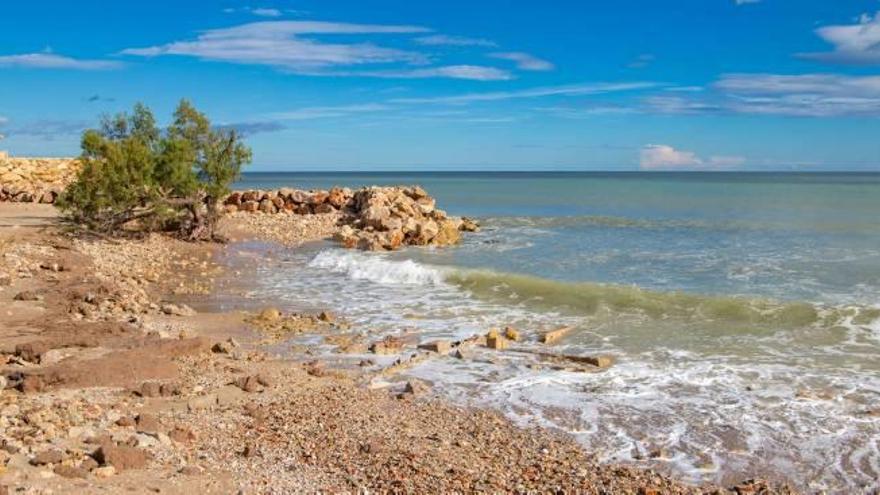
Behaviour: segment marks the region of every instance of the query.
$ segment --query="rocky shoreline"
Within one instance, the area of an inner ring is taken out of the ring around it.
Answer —
[[[426,384],[414,381],[378,388],[368,386],[378,377],[389,377],[412,356],[454,351],[461,343],[422,343],[419,350],[394,342],[371,342],[374,354],[400,354],[401,358],[386,367],[367,362],[351,367],[317,360],[306,352],[284,360],[270,355],[263,343],[294,333],[313,333],[332,338],[346,325],[343,314],[291,315],[268,308],[261,313],[197,313],[178,300],[179,295],[210,291],[220,269],[215,257],[222,246],[186,243],[158,235],[136,240],[89,239],[72,236],[55,226],[52,206],[0,204],[0,297],[6,308],[0,323],[0,493],[263,493],[376,491],[382,493],[552,492],[657,494],[674,493],[794,493],[756,480],[729,488],[691,486],[654,471],[600,464],[571,439],[553,431],[518,428],[494,411],[461,408],[437,399]],[[222,229],[234,240],[258,239],[290,245],[335,236],[344,244],[383,244],[407,216],[393,214],[398,205],[420,202],[411,188],[354,191],[337,211],[302,215],[232,213],[223,219]],[[467,345],[497,346],[517,337],[514,329],[504,329]],[[448,219],[433,206],[417,219],[441,224]],[[418,226],[406,232],[400,244],[423,242]],[[610,364],[598,361],[579,366]]]

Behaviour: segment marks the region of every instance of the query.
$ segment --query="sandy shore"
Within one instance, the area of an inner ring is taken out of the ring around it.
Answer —
[[[298,315],[200,314],[179,302],[182,295],[209,292],[221,267],[214,261],[221,246],[185,243],[157,235],[138,240],[82,239],[64,233],[51,206],[0,204],[0,369],[0,493],[353,493],[366,490],[382,493],[697,493],[792,493],[756,481],[729,488],[690,486],[653,471],[601,464],[572,439],[552,431],[518,428],[494,411],[466,409],[438,400],[424,384],[410,381],[406,387],[370,388],[373,377],[394,371],[377,366],[338,366],[303,355],[291,360],[270,358],[263,343],[274,327],[288,331],[333,333],[339,316]],[[333,215],[236,215],[226,218],[224,228],[233,239],[259,238],[290,245],[330,236],[336,227]]]

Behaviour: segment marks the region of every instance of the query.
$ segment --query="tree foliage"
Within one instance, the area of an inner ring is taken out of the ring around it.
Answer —
[[[208,118],[187,101],[182,99],[174,113],[172,122],[164,131],[159,128],[151,111],[142,104],[135,105],[131,114],[124,113],[102,119],[100,128],[86,131],[82,138],[81,170],[75,182],[67,188],[58,203],[71,219],[92,229],[106,233],[114,233],[136,226],[142,230],[175,230],[188,239],[213,239],[220,212],[219,202],[229,191],[230,185],[239,178],[242,166],[250,162],[252,153],[234,130],[213,129]]]

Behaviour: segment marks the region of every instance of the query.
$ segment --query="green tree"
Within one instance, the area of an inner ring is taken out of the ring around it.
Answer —
[[[106,233],[115,233],[135,227],[146,231],[175,229],[184,237],[192,240],[214,239],[216,224],[221,212],[220,201],[229,193],[231,184],[239,178],[242,166],[250,162],[252,153],[234,130],[212,129],[209,119],[186,100],[182,100],[175,111],[173,121],[165,131],[160,130],[151,111],[141,104],[136,105],[130,115],[125,113],[103,119],[100,128],[86,131],[82,139],[82,168],[75,182],[69,186],[59,200],[59,205],[71,219],[92,229]]]

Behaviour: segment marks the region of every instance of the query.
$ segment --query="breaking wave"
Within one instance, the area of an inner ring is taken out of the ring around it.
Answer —
[[[525,275],[484,270],[472,270],[433,266],[410,260],[396,260],[385,255],[333,249],[319,252],[309,263],[309,267],[324,269],[350,278],[385,285],[439,286],[446,285],[458,287],[475,297],[501,303],[523,305],[541,311],[562,311],[581,316],[608,315],[636,315],[658,320],[671,320],[696,323],[704,322],[736,327],[753,327],[781,329],[814,326],[829,327],[842,324],[871,325],[880,319],[880,309],[860,306],[824,306],[803,302],[733,296],[654,291],[634,286],[578,282],[564,282]]]

